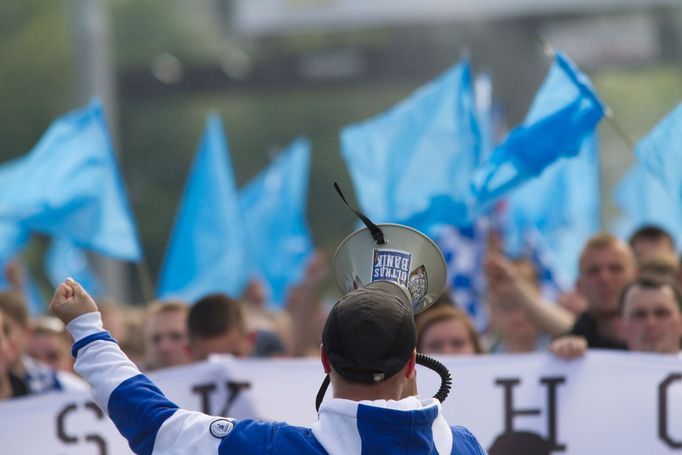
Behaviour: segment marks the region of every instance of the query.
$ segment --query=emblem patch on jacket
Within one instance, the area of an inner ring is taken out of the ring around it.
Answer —
[[[217,438],[221,439],[228,435],[232,430],[234,428],[234,424],[230,420],[223,418],[219,419],[212,421],[209,428],[212,435]]]

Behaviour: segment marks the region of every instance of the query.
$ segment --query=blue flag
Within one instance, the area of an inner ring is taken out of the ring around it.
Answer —
[[[478,204],[487,205],[520,184],[542,173],[544,169],[560,158],[575,156],[580,150],[582,143],[592,132],[604,114],[604,107],[593,90],[587,76],[582,73],[561,53],[557,53],[555,61],[537,94],[523,123],[512,130],[506,140],[494,150],[489,159],[476,170],[472,183],[472,189]]]
[[[240,294],[252,270],[248,248],[248,241],[239,204],[227,141],[218,115],[210,115],[196,156],[193,163],[176,217],[174,227],[161,271],[157,293],[160,298],[177,297],[190,303],[209,293],[220,292],[236,297]]]
[[[54,238],[50,243],[44,258],[44,266],[47,276],[51,283],[55,288],[69,276],[81,284],[89,293],[95,297],[101,296],[102,286],[96,275],[90,266],[85,252],[74,246],[70,241]]]
[[[240,193],[240,201],[250,241],[250,251],[253,256],[258,275],[271,287],[271,303],[279,306],[284,303],[289,286],[298,283],[302,278],[307,260],[313,249],[310,233],[306,221],[306,210],[310,156],[310,145],[306,139],[297,139],[264,170],[245,186]]]
[[[642,163],[633,165],[616,187],[613,194],[614,201],[622,213],[622,217],[614,224],[613,229],[616,234],[624,238],[629,238],[635,230],[645,225],[656,225],[664,229],[672,235],[678,246],[682,240],[681,235],[682,219],[682,205],[667,189],[660,180],[649,171]]]
[[[478,330],[484,332],[489,324],[488,315],[484,304],[485,298],[485,279],[483,273],[483,264],[486,248],[486,242],[489,230],[488,219],[480,218],[467,227],[457,227],[445,225],[435,226],[431,233],[433,239],[442,251],[447,267],[447,283],[448,289],[457,306],[467,311]]]
[[[16,257],[28,242],[29,238],[28,232],[22,229],[15,224],[5,223],[0,223],[0,289],[6,288],[9,284],[6,280],[4,271],[9,262]]]
[[[6,222],[0,221],[0,265],[3,271],[7,263],[11,260],[24,249],[30,237],[28,230],[22,227],[18,223]],[[0,188],[4,188],[7,181],[12,178],[13,174],[20,165],[22,160],[19,159],[11,161],[0,166]],[[4,274],[0,273],[0,288],[6,284]]]
[[[659,122],[647,136],[639,142],[636,148],[636,153],[639,160],[663,185],[678,202],[682,201],[682,104],[680,104],[660,122]],[[680,225],[676,225],[675,231],[680,230]]]
[[[467,225],[471,223],[469,208],[470,198],[469,180],[473,169],[479,164],[480,138],[469,63],[465,62],[453,67],[433,81],[420,88],[396,106],[374,118],[344,128],[341,133],[342,152],[353,181],[357,197],[362,210],[373,222],[401,222],[425,231],[431,226],[441,223]]]
[[[600,204],[599,161],[595,135],[590,135],[584,143],[578,156],[571,158],[564,158],[549,166],[542,175],[527,182],[521,187],[512,192],[507,201],[505,222],[503,224],[507,251],[511,256],[528,255],[528,250],[533,246],[528,244],[529,236],[537,236],[541,238],[532,242],[542,245],[550,250],[548,255],[553,258],[552,267],[555,275],[564,288],[572,286],[577,276],[579,255],[585,242],[600,229]]]
[[[0,223],[15,223],[28,230],[68,239],[78,246],[120,259],[138,261],[142,256],[133,219],[127,200],[103,114],[100,104],[95,101],[83,109],[66,114],[55,121],[31,152],[21,160],[3,180],[3,187],[0,193]]]
[[[10,283],[7,283],[3,272],[8,263],[18,254],[21,252],[28,242],[31,234],[26,229],[21,227],[18,223],[4,222],[0,222],[0,289],[7,287]],[[5,188],[8,180],[14,170],[21,162],[21,160],[15,160],[0,166],[0,188]]]

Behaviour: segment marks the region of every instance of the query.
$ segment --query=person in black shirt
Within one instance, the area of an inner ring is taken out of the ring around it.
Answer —
[[[629,246],[611,234],[600,234],[589,239],[581,254],[579,262],[579,277],[577,283],[577,289],[587,298],[588,310],[580,316],[572,328],[570,334],[585,337],[590,348],[618,349],[625,349],[618,330],[619,315],[618,306],[619,297],[624,287],[636,276],[636,266],[634,256]]]
[[[581,314],[567,335],[554,340],[550,347],[551,351],[563,357],[579,356],[587,348],[614,349],[622,350],[626,348],[619,331],[619,298],[624,288],[636,276],[636,264],[633,252],[629,246],[611,234],[598,234],[588,240],[580,256],[579,265],[579,277],[577,281],[577,290],[587,299],[587,311]]]

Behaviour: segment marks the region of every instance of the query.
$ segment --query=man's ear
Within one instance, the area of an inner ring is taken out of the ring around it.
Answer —
[[[405,370],[405,378],[410,379],[415,371],[416,365],[416,348],[412,353],[410,358],[407,364],[407,368]]]
[[[322,343],[320,346],[320,357],[323,368],[325,373],[328,374],[331,372],[331,368],[330,364],[329,359]]]

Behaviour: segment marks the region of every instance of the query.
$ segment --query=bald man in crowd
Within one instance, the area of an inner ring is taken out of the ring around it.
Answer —
[[[598,234],[588,240],[580,256],[579,265],[579,277],[577,281],[577,289],[587,300],[587,311],[580,315],[570,331],[570,335],[580,336],[585,338],[590,348],[614,349],[625,349],[618,328],[619,316],[619,296],[626,285],[635,277],[636,269],[635,260],[632,251],[628,245],[611,234]]]

